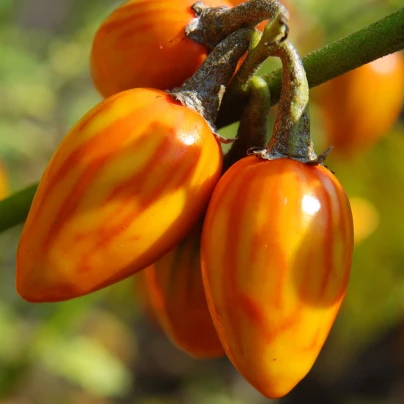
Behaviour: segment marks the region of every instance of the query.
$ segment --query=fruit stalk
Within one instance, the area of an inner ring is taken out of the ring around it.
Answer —
[[[225,7],[207,7],[200,1],[194,4],[192,8],[195,12],[197,16],[186,28],[186,36],[195,41],[203,44],[209,48],[212,49],[223,39],[233,32],[243,27],[254,27],[264,20],[274,20],[278,19],[287,23],[290,15],[284,5],[275,0],[250,0],[231,8]]]
[[[269,56],[273,56],[273,44],[277,42],[282,42],[287,39],[289,28],[286,20],[281,13],[266,25],[262,34],[258,31],[251,41],[249,51],[246,58],[234,76],[225,95],[225,99],[231,99],[234,97],[234,93],[246,91],[249,85],[249,80],[254,76],[265,61]]]
[[[299,56],[293,45],[290,42],[286,41],[282,43],[273,45],[273,54],[277,56],[281,59],[283,68],[282,91],[272,137],[267,147],[268,154],[275,157],[290,157],[303,162],[314,161],[317,159],[313,149],[313,145],[310,134],[310,121],[308,105],[309,99],[309,89],[307,80],[303,65]]]
[[[310,134],[310,121],[308,105],[309,99],[309,89],[307,79],[301,59],[293,45],[287,41],[275,43],[271,45],[273,55],[278,56],[281,60],[283,68],[282,91],[272,137],[265,150],[257,150],[253,152],[262,158],[270,160],[279,158],[288,157],[304,163],[315,164],[321,163],[325,158],[329,150],[318,157],[314,152],[313,143]]]

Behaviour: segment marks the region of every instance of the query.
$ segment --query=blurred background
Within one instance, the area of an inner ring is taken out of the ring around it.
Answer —
[[[330,336],[313,369],[291,394],[281,400],[267,400],[246,383],[226,359],[197,361],[176,348],[145,315],[132,278],[88,296],[57,304],[28,304],[15,293],[15,255],[21,225],[0,234],[0,404],[7,404],[161,404],[262,404],[271,402],[283,404],[328,403],[363,404],[404,402],[404,124],[402,114],[384,132],[382,136],[354,153],[332,153],[326,163],[336,174],[351,198],[355,219],[356,241],[351,279],[344,303]],[[0,197],[38,181],[53,152],[62,138],[78,119],[102,99],[91,84],[88,61],[92,38],[98,26],[120,2],[112,0],[0,0],[0,163]],[[302,55],[377,20],[402,7],[402,0],[338,0],[287,0],[291,13],[291,37]],[[322,107],[324,96],[313,91],[311,109],[313,134],[320,153],[327,144],[327,124]],[[227,137],[235,136],[237,124],[221,130]],[[343,125],[343,118],[339,116],[342,134],[349,131],[349,124]],[[369,97],[364,86],[359,92],[365,99]],[[362,110],[361,119],[366,120],[370,115]],[[268,63],[262,71],[269,71],[272,65]]]

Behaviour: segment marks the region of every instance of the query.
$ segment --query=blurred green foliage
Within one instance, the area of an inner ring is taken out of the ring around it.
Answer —
[[[257,404],[267,402],[245,382],[225,359],[199,363],[180,352],[145,321],[129,280],[88,296],[64,303],[35,305],[24,302],[14,291],[15,253],[21,226],[0,235],[0,403],[56,403],[223,404]],[[89,2],[73,0],[0,0],[0,159],[5,165],[13,191],[37,181],[61,139],[79,118],[101,99],[91,84],[88,65],[91,38],[100,23],[119,2],[111,0],[93,0]],[[340,397],[342,403],[404,402],[404,395],[394,396],[395,378],[381,399],[366,390],[347,389],[344,383],[353,364],[366,345],[403,323],[404,307],[404,224],[402,217],[404,202],[404,123],[399,121],[391,132],[373,149],[349,161],[338,161],[331,156],[327,164],[334,171],[350,195],[371,201],[379,217],[379,224],[373,234],[356,246],[349,290],[329,341],[308,379],[327,387],[324,402]],[[318,0],[288,1],[293,11],[291,35],[302,55],[332,40],[375,21],[402,6],[401,0],[322,1]],[[363,381],[368,370],[380,362],[397,370],[399,363],[404,364],[404,331],[395,336],[398,349],[392,347],[391,357],[377,356],[363,372]],[[317,105],[312,104],[313,134],[321,146],[322,128]],[[304,390],[297,389],[294,395],[279,402],[308,403]],[[228,137],[234,137],[237,124],[220,131]],[[269,71],[275,65],[269,61],[261,71]]]

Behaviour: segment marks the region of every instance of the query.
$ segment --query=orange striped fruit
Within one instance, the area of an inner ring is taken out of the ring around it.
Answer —
[[[157,262],[145,270],[147,290],[154,312],[166,334],[176,346],[193,356],[197,358],[208,358],[222,356],[224,352],[208,309],[202,279],[200,261],[200,246],[201,226],[197,226],[182,242]]]
[[[187,24],[196,16],[191,7],[197,0],[132,0],[125,3],[113,12],[109,16],[101,25],[94,37],[91,54],[91,71],[94,84],[101,94],[106,97],[127,89],[138,87],[150,87],[165,90],[180,86],[187,79],[192,76],[195,71],[207,56],[208,51],[206,47],[187,38],[184,31]],[[207,0],[203,3],[208,6],[232,6],[225,0]]]
[[[82,118],[64,139],[51,160],[41,180],[20,239],[17,257],[17,290],[24,299],[34,302],[66,300],[92,292],[123,279],[152,264],[184,238],[204,212],[211,193],[221,173],[222,159],[221,149],[207,123],[200,114],[182,105],[160,90],[134,89],[120,93],[101,102]]]
[[[290,159],[264,160],[250,155],[233,165],[218,182],[209,204],[203,230],[201,259],[204,286],[211,315],[226,353],[239,372],[266,397],[275,398],[285,395],[308,373],[320,351],[337,314],[345,293],[350,272],[353,247],[353,229],[351,209],[347,196],[335,176],[323,166],[309,166]]]
[[[7,175],[4,168],[2,163],[0,161],[0,200],[1,200],[7,197],[9,193],[9,187]]]
[[[327,139],[327,144],[335,146],[334,152],[342,156],[352,156],[363,150],[371,147],[381,138],[388,133],[398,118],[404,102],[404,56],[400,53],[394,53],[365,65],[321,85],[315,93],[324,116]]]

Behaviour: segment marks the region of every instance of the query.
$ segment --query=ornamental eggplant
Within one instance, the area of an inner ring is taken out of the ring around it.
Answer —
[[[350,206],[346,195],[335,176],[322,165],[308,165],[286,158],[269,161],[250,155],[233,165],[218,182],[209,204],[203,227],[201,260],[204,285],[210,311],[226,354],[243,376],[266,397],[275,398],[285,395],[308,373],[323,345],[342,302],[348,282],[353,248],[353,227]]]
[[[213,189],[221,173],[222,159],[221,149],[207,122],[200,114],[184,106],[162,91],[149,89],[133,89],[115,95],[98,104],[78,122],[63,140],[46,169],[41,180],[20,239],[17,256],[17,290],[22,297],[30,302],[61,301],[87,294],[123,279],[152,264],[184,238],[203,213]]]
[[[333,145],[340,156],[352,156],[363,150],[371,147],[390,130],[398,118],[403,105],[404,97],[404,57],[401,53],[397,52],[371,62],[323,84],[314,92],[324,117],[325,129],[328,145]]]
[[[197,358],[210,358],[225,355],[208,309],[202,279],[200,261],[200,246],[201,226],[197,226],[180,244],[154,264],[144,270],[146,282],[146,290],[154,313],[166,334],[176,346],[193,356]]]
[[[185,26],[196,16],[191,7],[196,0],[132,0],[125,3],[110,14],[108,18],[103,22],[94,37],[91,54],[91,71],[94,84],[103,96],[107,97],[121,91],[137,87],[150,87],[165,90],[179,86],[192,75],[208,54],[208,48],[186,37],[185,32]],[[213,7],[224,6],[232,7],[226,0],[208,0],[203,3]]]

